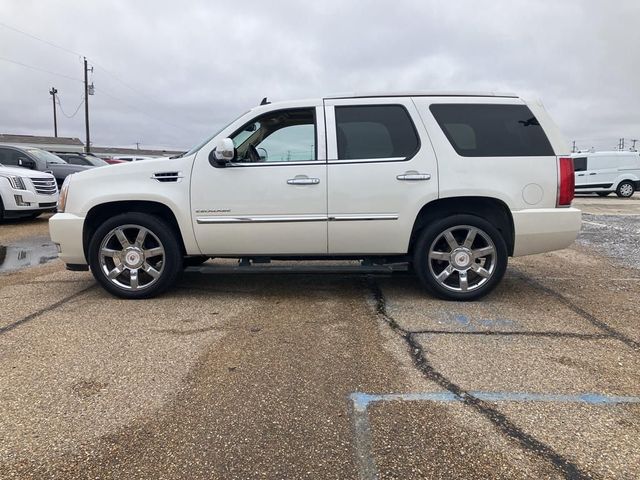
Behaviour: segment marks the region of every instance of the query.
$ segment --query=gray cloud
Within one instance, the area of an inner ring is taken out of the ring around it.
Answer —
[[[610,3],[594,1],[465,1],[451,2],[410,0],[355,2],[326,0],[322,2],[282,1],[278,2],[138,1],[85,2],[66,0],[51,2],[12,0],[0,4],[1,21],[91,58],[96,95],[90,97],[92,140],[99,145],[130,145],[138,141],[147,146],[188,147],[267,96],[274,100],[319,96],[335,92],[373,90],[509,90],[527,97],[540,97],[569,140],[577,139],[579,146],[614,147],[619,137],[640,137],[640,98],[638,94],[640,29],[640,4],[633,0]],[[50,86],[57,86],[65,112],[72,113],[81,99],[82,83],[0,61],[0,132],[48,134],[52,131]],[[0,56],[81,80],[81,58],[0,27]],[[72,120],[59,116],[60,135],[84,137],[82,109]]]

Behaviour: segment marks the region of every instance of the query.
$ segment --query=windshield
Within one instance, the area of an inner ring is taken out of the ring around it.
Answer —
[[[179,156],[180,157],[191,155],[199,150],[208,143],[214,138],[221,132],[240,118],[250,112],[248,111],[240,115],[230,122],[221,128],[205,140],[198,144],[187,152]],[[174,158],[179,158],[177,157],[171,157]]]
[[[38,159],[50,164],[66,164],[66,162],[60,158],[46,151],[38,149],[28,149],[27,152]]]

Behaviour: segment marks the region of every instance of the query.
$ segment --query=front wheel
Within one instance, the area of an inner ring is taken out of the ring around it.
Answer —
[[[505,273],[508,259],[506,243],[499,231],[484,219],[471,215],[459,214],[437,221],[425,228],[419,236],[415,245],[413,265],[423,285],[433,294],[443,299],[467,301],[478,299],[493,290]]]
[[[118,297],[129,299],[149,298],[158,295],[174,284],[178,275],[182,268],[182,253],[173,229],[160,218],[142,213],[132,212],[119,215],[108,220],[98,228],[92,237],[89,246],[89,263],[94,277],[106,290]]]
[[[635,192],[635,188],[633,182],[626,180],[620,183],[617,188],[616,191],[617,196],[623,198],[628,198],[632,196]]]

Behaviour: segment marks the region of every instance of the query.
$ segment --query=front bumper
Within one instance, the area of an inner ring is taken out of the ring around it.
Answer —
[[[80,217],[69,213],[57,213],[49,219],[49,230],[52,241],[59,246],[60,253],[59,257],[65,264],[86,265],[87,263],[84,252],[83,243],[83,235],[84,217]]]
[[[551,208],[549,209],[531,209],[512,212],[513,218],[515,235],[514,256],[521,256],[563,249],[571,245],[576,239],[581,227],[581,211],[575,208]]]

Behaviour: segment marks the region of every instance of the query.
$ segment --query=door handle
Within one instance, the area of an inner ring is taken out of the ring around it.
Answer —
[[[318,178],[310,178],[306,176],[296,176],[295,178],[289,179],[287,180],[287,184],[292,185],[315,185],[320,183],[320,179]]]
[[[589,175],[595,175],[598,173],[596,172],[591,172],[593,173],[589,173]]]
[[[397,180],[406,181],[423,181],[430,180],[431,175],[426,173],[420,173],[416,171],[409,171],[402,174],[396,176]]]
[[[577,176],[585,176],[585,174],[577,174]]]

